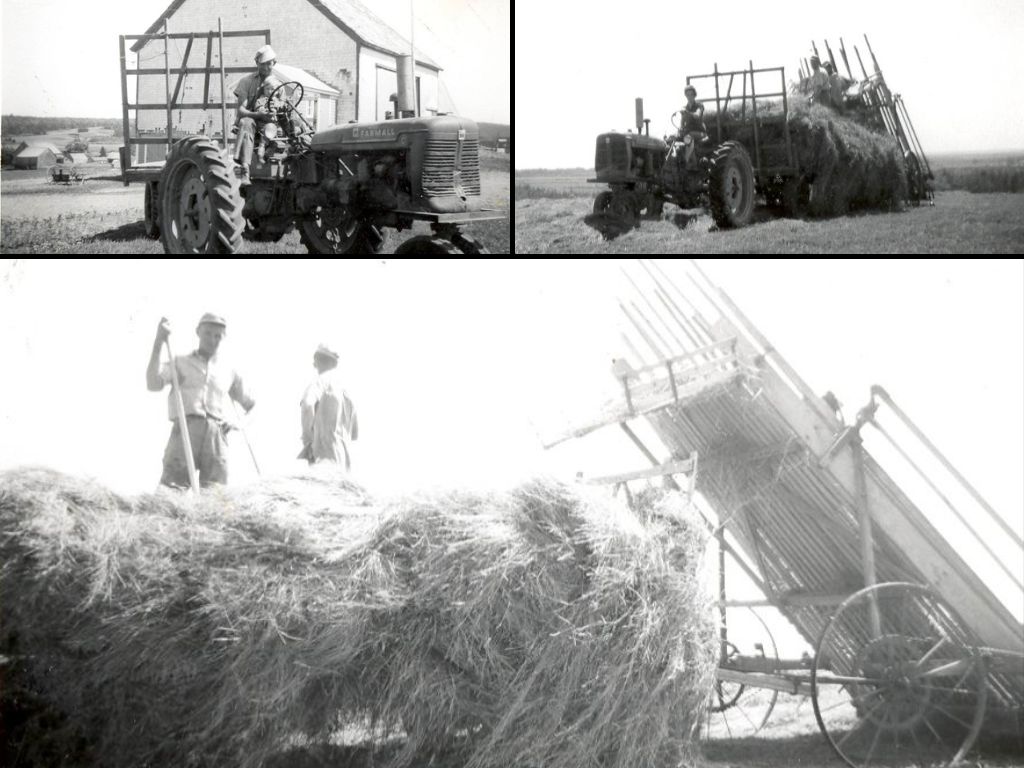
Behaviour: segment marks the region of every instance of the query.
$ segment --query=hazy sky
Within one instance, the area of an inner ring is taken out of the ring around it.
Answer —
[[[560,411],[594,412],[617,386],[610,374],[610,358],[621,353],[618,331],[620,313],[612,298],[626,292],[618,263],[557,261],[419,262],[372,260],[222,262],[18,260],[0,263],[0,468],[34,463],[96,478],[120,491],[137,492],[155,489],[168,432],[167,395],[146,392],[144,372],[158,318],[170,317],[177,354],[194,348],[196,320],[206,310],[224,314],[230,323],[223,351],[245,375],[258,401],[246,428],[265,474],[299,471],[299,397],[313,374],[312,354],[321,339],[341,347],[341,372],[359,411],[361,435],[354,448],[355,477],[376,491],[400,491],[432,486],[506,486],[537,472],[597,475],[645,467],[646,461],[614,427],[544,452],[539,439]],[[835,391],[851,418],[880,383],[1016,530],[1024,527],[1024,261],[770,260],[707,260],[704,266],[816,392]],[[244,443],[236,433],[232,446],[232,478],[243,483],[256,476]]]
[[[756,67],[786,67],[787,78],[797,80],[798,59],[810,56],[813,38],[824,56],[823,38],[827,36],[839,61],[838,40],[843,36],[854,71],[860,77],[852,45],[857,44],[869,72],[873,71],[862,35],[867,33],[891,90],[902,94],[926,152],[1024,149],[1024,54],[1024,2],[1017,0],[858,0],[854,4],[817,0],[735,0],[722,4],[698,4],[664,0],[647,0],[627,15],[621,3],[602,0],[587,3],[520,0],[516,4],[516,44],[517,168],[593,166],[594,139],[598,133],[633,127],[635,97],[643,97],[653,136],[670,132],[668,117],[684,103],[682,91],[687,75],[711,72],[716,61],[721,70],[743,69],[751,58]]]
[[[169,5],[169,0],[112,0],[88,7],[71,0],[3,0],[0,12],[3,45],[0,108],[5,113],[51,116],[116,117],[121,115],[120,75],[118,55],[118,35],[143,33]],[[416,44],[444,67],[441,76],[460,114],[479,120],[510,123],[510,0],[416,0]],[[409,0],[362,0],[364,4],[408,39],[409,33]]]

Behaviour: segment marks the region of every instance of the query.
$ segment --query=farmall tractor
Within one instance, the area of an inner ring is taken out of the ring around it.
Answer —
[[[468,223],[504,219],[503,213],[482,208],[478,127],[473,120],[451,115],[415,117],[412,55],[398,56],[397,120],[340,125],[316,132],[298,110],[305,94],[299,82],[283,83],[267,100],[268,122],[259,123],[248,185],[241,186],[229,148],[223,38],[261,38],[269,45],[269,30],[223,32],[219,21],[217,32],[168,33],[120,36],[124,137],[121,160],[124,183],[145,182],[145,228],[148,236],[161,239],[166,253],[235,253],[244,238],[275,242],[297,227],[302,242],[311,253],[336,254],[380,252],[388,229],[407,230],[418,220],[430,224],[431,234],[412,237],[398,247],[396,254],[482,254],[488,251],[461,228]],[[222,118],[222,138],[200,134],[172,139],[172,113],[192,109],[207,111],[220,107]],[[167,83],[167,104],[129,104],[128,77],[164,75]],[[125,42],[163,40],[164,68],[128,68]],[[167,112],[167,133],[162,137],[131,135],[128,111],[157,108]],[[136,145],[166,143],[172,140],[164,162],[131,163]],[[182,82],[186,75],[204,76],[203,102],[183,98]],[[207,39],[207,62],[205,68],[186,64],[193,43]],[[186,49],[179,66],[172,67],[169,57],[170,40],[183,41]],[[212,41],[219,40],[221,67],[210,65]],[[211,95],[210,79],[220,75],[220,100]],[[178,75],[177,86],[171,91],[171,75]]]
[[[315,134],[297,108],[303,96],[301,83],[284,83],[269,100],[277,103],[273,120],[260,125],[251,170],[251,184],[240,188],[231,163],[214,141],[202,136],[190,136],[173,144],[159,181],[159,219],[162,242],[167,253],[233,253],[239,248],[245,229],[252,240],[276,241],[296,227],[308,252],[324,254],[375,253],[384,245],[384,228],[409,229],[416,220],[430,222],[432,234],[412,237],[396,249],[396,254],[482,254],[488,250],[460,228],[467,223],[504,217],[482,209],[478,151],[479,135],[475,121],[455,116],[397,119],[374,123],[337,126]]]
[[[642,219],[660,219],[665,202],[673,203],[683,209],[706,208],[719,228],[739,227],[748,223],[753,213],[755,193],[755,171],[750,154],[742,143],[734,140],[715,142],[709,137],[684,130],[663,140],[649,135],[649,120],[643,118],[643,99],[636,99],[637,133],[610,132],[598,136],[595,157],[596,177],[587,181],[609,185],[609,190],[600,193],[595,200],[593,213],[585,218],[585,222],[599,231],[607,239],[612,239],[639,226]],[[680,129],[674,113],[673,126]]]

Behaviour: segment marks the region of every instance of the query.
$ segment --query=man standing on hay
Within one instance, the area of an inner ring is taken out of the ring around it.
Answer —
[[[811,57],[810,62],[812,73],[808,79],[807,84],[808,93],[811,101],[818,104],[829,105],[831,101],[831,86],[828,75],[821,67],[820,58],[816,55]]]
[[[297,458],[304,459],[310,464],[321,462],[332,462],[344,467],[347,473],[351,468],[349,442],[358,439],[358,419],[352,400],[337,379],[338,353],[328,346],[321,343],[314,355],[314,365],[318,375],[307,388],[300,403],[303,447]]]
[[[226,332],[226,321],[220,316],[209,313],[202,315],[196,329],[199,347],[188,355],[176,355],[174,360],[195,467],[202,487],[225,484],[228,476],[227,459],[227,435],[232,427],[228,417],[229,400],[235,400],[248,413],[256,403],[245,388],[241,376],[217,354]],[[190,487],[188,470],[172,388],[168,402],[169,414],[173,427],[164,453],[161,485],[186,489]],[[160,320],[147,370],[147,388],[156,393],[172,383],[170,362],[160,363],[161,349],[170,335],[170,323],[165,319]]]

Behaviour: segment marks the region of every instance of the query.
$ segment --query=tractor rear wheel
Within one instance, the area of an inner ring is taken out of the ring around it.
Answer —
[[[146,236],[151,239],[156,239],[160,237],[159,216],[159,211],[160,203],[158,182],[151,181],[146,183],[144,198],[144,224]]]
[[[165,252],[170,254],[209,253],[231,254],[237,252],[241,244],[244,223],[238,180],[233,176],[231,164],[215,143],[205,138],[193,135],[175,143],[170,151],[159,182],[160,196],[160,230]]]
[[[740,143],[733,141],[727,141],[720,145],[712,154],[708,192],[712,216],[718,227],[724,229],[744,226],[748,223],[752,215],[754,203],[754,181],[752,164],[748,153]]]

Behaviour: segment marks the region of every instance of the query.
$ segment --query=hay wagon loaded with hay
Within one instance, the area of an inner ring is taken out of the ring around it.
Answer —
[[[608,132],[597,137],[593,183],[606,184],[585,221],[609,240],[639,227],[643,219],[660,219],[666,202],[684,209],[706,208],[718,228],[742,227],[751,222],[758,199],[789,217],[805,213],[818,216],[843,215],[854,209],[890,209],[931,199],[931,171],[902,100],[890,91],[872,53],[876,73],[855,84],[851,78],[847,108],[816,103],[803,86],[808,79],[801,64],[799,82],[787,82],[785,67],[756,68],[751,60],[745,70],[721,71],[715,63],[712,73],[687,76],[686,84],[697,89],[708,110],[699,114],[707,132],[694,130],[671,117],[678,132],[663,139],[649,136],[649,119],[644,119],[642,98],[636,103],[636,133]]]
[[[618,394],[598,414],[551,435],[548,446],[617,424],[653,465],[644,476],[672,475],[698,458],[698,505],[720,548],[720,653],[711,709],[736,712],[753,689],[810,696],[818,726],[838,755],[850,766],[947,764],[960,761],[982,735],[1021,737],[1024,721],[1024,627],[1012,611],[1024,603],[1020,566],[1024,541],[953,466],[882,387],[873,386],[867,404],[848,422],[833,394],[817,395],[736,305],[696,264],[686,269],[680,285],[653,261],[642,261],[631,284],[636,293],[623,301],[625,355],[612,368]],[[754,650],[748,639],[729,636],[727,611],[753,606],[781,613],[815,652],[802,658],[782,659],[767,643]],[[735,563],[765,598],[729,601],[724,576],[725,562]],[[642,419],[670,454],[665,462],[641,438],[635,421]],[[761,697],[751,718],[752,731],[763,725],[775,696]]]

